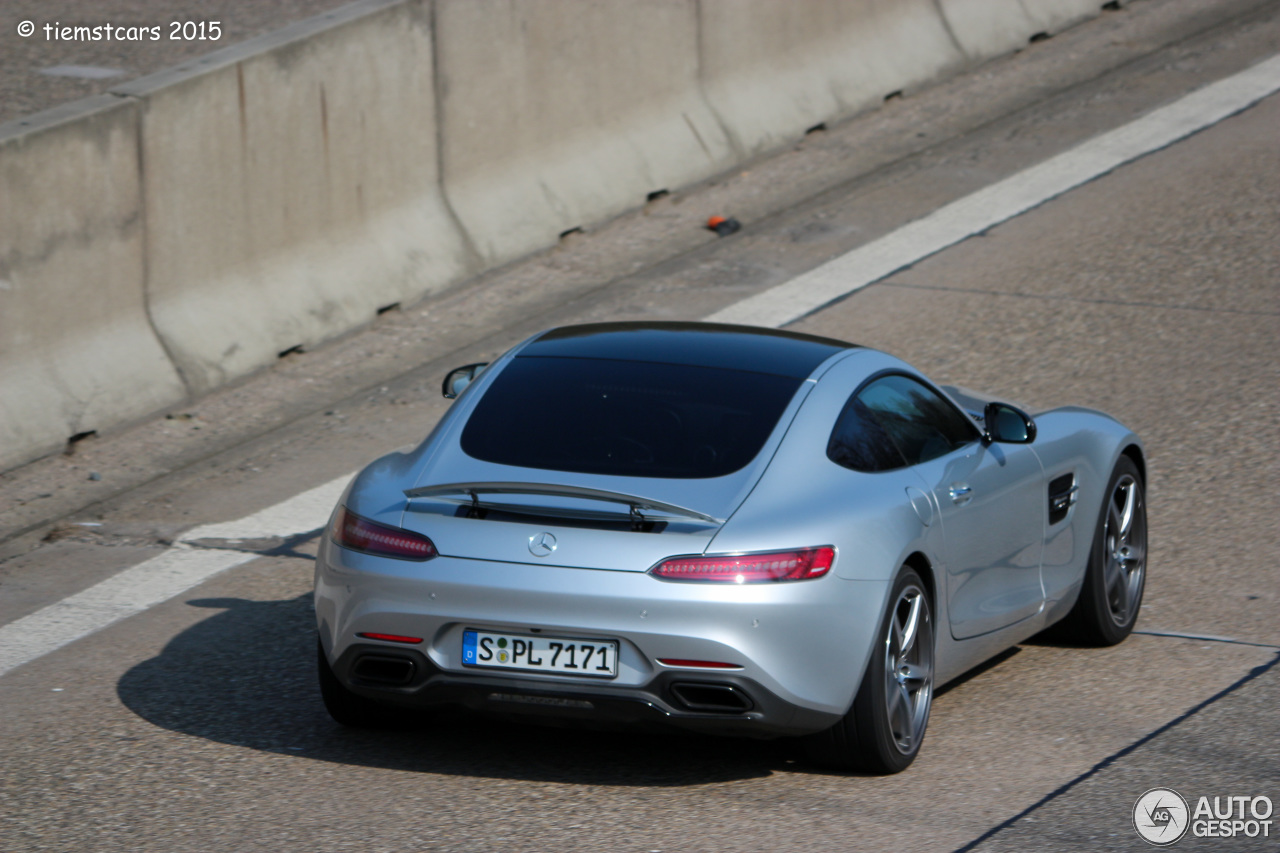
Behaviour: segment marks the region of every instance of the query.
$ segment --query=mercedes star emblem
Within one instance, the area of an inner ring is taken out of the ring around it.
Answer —
[[[551,554],[557,548],[557,541],[555,536],[549,532],[543,532],[530,537],[529,543],[529,549],[532,554],[538,557],[545,557]]]

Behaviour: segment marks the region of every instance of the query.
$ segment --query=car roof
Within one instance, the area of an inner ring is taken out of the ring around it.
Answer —
[[[540,357],[583,358],[678,364],[764,373],[803,379],[831,356],[857,346],[841,340],[759,327],[689,322],[620,322],[559,327],[544,333],[520,350],[517,358]]]

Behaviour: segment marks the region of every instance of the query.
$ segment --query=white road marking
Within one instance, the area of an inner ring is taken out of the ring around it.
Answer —
[[[1143,156],[1166,147],[1247,108],[1280,89],[1280,57],[1273,57],[1237,74],[1204,87],[1164,107],[952,203],[881,238],[849,252],[794,279],[729,306],[707,317],[707,321],[769,327],[782,327],[856,291]]]
[[[958,201],[788,282],[716,312],[705,320],[774,327],[785,325],[873,282],[1148,153],[1155,151],[1243,110],[1280,89],[1280,57],[1276,57],[1194,92],[1178,101]],[[171,598],[223,571],[256,559],[256,553],[194,547],[189,543],[207,539],[233,540],[291,536],[320,528],[352,475],[347,475],[239,520],[193,528],[164,553],[41,610],[0,627],[0,675]]]
[[[175,596],[220,572],[250,561],[259,555],[250,552],[198,549],[179,544],[158,556],[127,569],[91,587],[0,628],[0,675]]]
[[[319,529],[325,522],[352,475],[348,474],[236,521],[201,526],[188,531],[167,551],[27,616],[0,627],[0,676],[15,668],[171,598],[228,569],[247,563],[260,555],[251,552],[195,547],[190,542],[209,539],[236,540],[291,536]]]
[[[315,530],[325,524],[338,499],[355,472],[352,472],[248,516],[234,521],[205,525],[190,530],[180,537],[180,542],[192,542],[208,539],[241,540],[277,537],[284,538]]]

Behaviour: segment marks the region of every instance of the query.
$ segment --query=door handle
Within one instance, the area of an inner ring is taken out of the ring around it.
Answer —
[[[971,500],[972,496],[972,489],[969,485],[961,483],[956,483],[951,486],[949,490],[949,494],[953,502],[961,506]]]

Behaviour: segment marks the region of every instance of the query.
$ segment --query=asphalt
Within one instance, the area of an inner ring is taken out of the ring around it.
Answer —
[[[960,851],[1079,851],[1122,851],[1135,849],[1132,809],[1140,793],[1159,787],[1172,787],[1187,803],[1194,821],[1176,847],[1179,851],[1262,850],[1280,847],[1280,822],[1272,814],[1270,826],[1246,828],[1228,837],[1199,836],[1194,818],[1200,797],[1223,800],[1232,796],[1268,797],[1274,807],[1280,783],[1280,720],[1274,712],[1280,697],[1280,658],[1280,654],[1250,671],[1233,684],[1143,738],[1113,754],[963,847]],[[1239,732],[1251,733],[1243,740]],[[1256,811],[1266,813],[1261,803]],[[1246,817],[1254,817],[1252,806]]]

